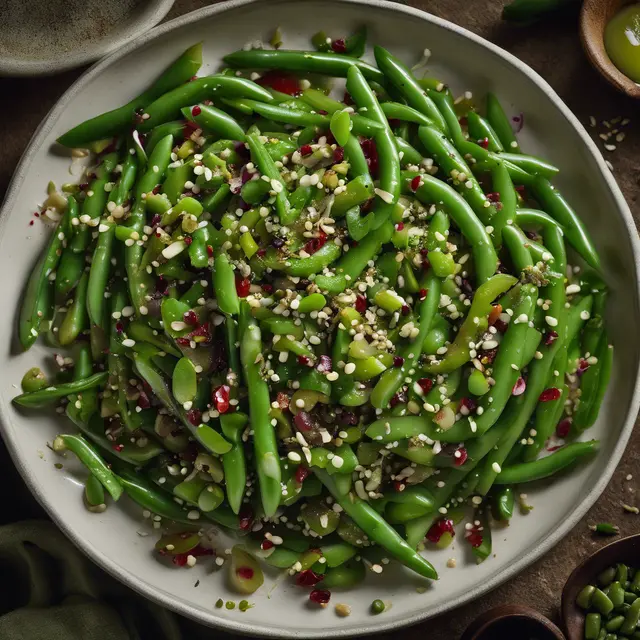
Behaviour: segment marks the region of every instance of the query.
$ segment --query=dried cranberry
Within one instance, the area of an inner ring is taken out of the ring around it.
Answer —
[[[460,401],[460,409],[465,408],[469,414],[476,410],[477,404],[475,400],[469,397],[463,397]]]
[[[324,576],[317,573],[310,569],[307,569],[302,571],[297,575],[296,580],[296,584],[301,587],[312,587],[322,581]]]
[[[354,412],[350,411],[343,410],[339,415],[339,420],[341,424],[349,426],[353,426],[357,425],[359,421],[358,416]]]
[[[395,356],[393,360],[393,366],[397,368],[401,368],[404,364],[404,358],[400,356]]]
[[[122,322],[118,321],[115,326],[116,330],[117,333],[119,334],[123,333],[124,329],[124,326]]]
[[[201,114],[201,108],[197,105],[196,105],[192,107],[191,112],[192,116],[197,116]]]
[[[410,187],[413,192],[416,192],[421,185],[421,180],[422,182],[421,176],[417,175],[411,180]]]
[[[444,518],[441,518],[433,524],[427,533],[426,538],[433,543],[438,543],[443,535],[447,532],[453,536],[455,535],[454,524],[452,520]]]
[[[139,393],[137,404],[141,409],[147,409],[151,407],[151,403],[149,398],[146,392],[142,390]]]
[[[326,590],[320,590],[316,589],[311,592],[309,596],[309,600],[315,603],[320,604],[326,604],[329,602],[331,595],[330,591]]]
[[[432,380],[428,378],[422,378],[417,381],[417,382],[424,394],[426,394],[430,392],[433,387],[433,380]]]
[[[331,357],[327,355],[320,355],[318,363],[316,367],[316,370],[321,373],[329,373],[333,370]]]
[[[315,423],[313,419],[310,414],[304,411],[299,411],[294,418],[294,423],[297,429],[302,432],[306,432],[311,431],[315,427]]]
[[[496,192],[491,192],[486,194],[487,199],[491,202],[495,203],[500,202],[500,194]]]
[[[247,278],[236,278],[235,284],[237,293],[240,298],[245,298],[249,295],[250,291],[251,281]]]
[[[306,145],[301,146],[299,150],[299,152],[302,157],[306,157],[312,154],[313,153],[313,149],[311,145],[309,144],[304,144]]]
[[[227,385],[221,385],[215,389],[212,394],[212,400],[217,411],[222,414],[226,413],[229,409],[230,405],[229,399],[230,395],[230,387]]]
[[[159,225],[162,219],[162,217],[158,214],[154,214],[153,218],[152,216],[151,225],[153,227],[155,227]]]
[[[399,391],[391,398],[390,403],[390,407],[394,407],[400,404],[405,404],[409,401],[405,389]]]
[[[409,306],[407,305],[403,305],[401,308],[401,314],[404,316],[406,316],[410,314],[411,310]]]
[[[454,466],[461,466],[465,463],[468,458],[468,452],[464,447],[460,447],[454,453],[453,460]]]
[[[507,330],[508,326],[505,322],[500,319],[497,319],[494,323],[493,327],[494,325],[495,329],[501,333],[505,333]]]
[[[271,294],[274,290],[274,289],[273,285],[266,283],[264,284],[262,284],[262,290],[266,293]]]
[[[521,375],[517,380],[515,384],[512,389],[512,395],[516,396],[520,396],[525,392],[526,388],[526,382]]]
[[[114,451],[119,452],[120,452],[124,449],[124,445],[122,444],[117,444],[112,447]]]
[[[554,401],[560,398],[562,393],[560,389],[556,388],[548,388],[541,393],[539,397],[539,402],[545,402]]]
[[[152,193],[155,195],[159,194],[162,187],[162,185],[158,184],[152,189]]]
[[[320,231],[318,236],[309,240],[303,247],[306,252],[311,256],[324,246],[327,240],[327,234],[322,231]]]
[[[214,252],[213,247],[212,245],[206,245],[207,254],[210,258],[214,256]]]
[[[366,311],[367,307],[367,300],[365,296],[361,295],[357,295],[355,303],[355,308],[359,313],[363,313]]]
[[[333,41],[331,45],[332,50],[337,53],[343,54],[347,52],[345,40],[341,38]]]
[[[395,480],[393,483],[394,490],[398,492],[400,492],[404,491],[406,487],[405,483],[399,480]]]
[[[486,137],[478,141],[479,146],[480,146],[485,149],[488,149],[489,145],[489,141],[488,137]]]
[[[300,93],[300,84],[298,79],[293,75],[277,71],[269,71],[256,81],[262,86],[267,86],[279,92],[294,96]]]
[[[187,418],[192,425],[197,426],[201,424],[202,413],[198,408],[193,408],[187,412]]]
[[[194,239],[190,236],[185,236],[184,239],[185,244],[188,246],[189,246],[192,244],[193,240]]]
[[[577,376],[582,376],[590,366],[586,359],[581,358],[578,365],[576,372]]]
[[[426,297],[428,293],[428,290],[423,288],[418,292],[418,295],[420,300],[424,300]]]
[[[207,321],[192,331],[188,336],[189,339],[201,344],[204,343],[210,343],[212,339],[210,328],[210,325]]]
[[[236,570],[236,575],[240,578],[246,580],[251,580],[254,575],[254,568],[243,566],[245,567],[238,567]]]
[[[349,92],[345,91],[344,93],[343,100],[344,104],[348,105],[353,105],[354,103],[353,99]]]
[[[400,222],[401,223],[397,223],[395,229],[396,227],[396,231],[402,231],[404,228],[404,223]]]
[[[248,505],[244,505],[240,510],[238,515],[239,519],[239,529],[246,531],[250,529],[254,519],[254,514],[253,509]]]
[[[569,434],[571,429],[572,423],[571,418],[566,418],[561,421],[557,424],[555,434],[560,438],[566,438]]]
[[[544,339],[544,344],[547,346],[553,344],[558,337],[558,333],[555,331],[551,330],[546,333]]]
[[[301,465],[297,467],[297,468],[294,476],[295,480],[298,484],[302,484],[306,478],[310,475],[310,471],[305,465]]]
[[[312,362],[310,358],[304,355],[301,355],[297,357],[297,361],[299,365],[306,366],[311,366]]]
[[[282,248],[285,244],[286,243],[285,239],[281,238],[281,237],[276,236],[272,239],[271,243],[274,248],[278,249]]]
[[[274,543],[270,540],[266,539],[264,539],[260,545],[262,550],[268,550],[274,547]]]
[[[483,536],[481,531],[479,527],[475,526],[470,530],[466,536],[466,539],[473,548],[477,548],[482,544],[483,540]]]
[[[361,215],[364,215],[370,212],[373,207],[374,201],[375,203],[375,198],[370,198],[364,202],[361,206],[360,211],[361,211]],[[357,246],[357,242],[353,242],[351,246]]]
[[[379,163],[377,149],[374,139],[362,139],[360,142],[361,147],[365,157],[371,174],[375,177],[377,177]]]
[[[196,326],[199,324],[197,315],[194,310],[189,310],[183,314],[183,321],[188,325],[192,326]]]
[[[334,162],[339,163],[341,163],[344,159],[344,150],[342,147],[338,147],[333,151],[333,156]]]

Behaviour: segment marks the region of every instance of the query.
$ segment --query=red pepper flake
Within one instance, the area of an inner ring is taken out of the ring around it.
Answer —
[[[413,192],[416,192],[421,185],[422,181],[421,177],[422,176],[418,175],[411,180],[410,187]]]
[[[444,534],[448,533],[454,536],[455,534],[454,524],[452,520],[443,518],[436,521],[427,532],[426,539],[433,543],[438,543]]]
[[[318,365],[316,366],[316,370],[321,373],[329,373],[333,370],[331,357],[327,355],[320,355]]]
[[[191,113],[193,117],[197,116],[201,114],[201,110],[200,106],[196,105],[192,107]]]
[[[473,548],[477,548],[481,545],[483,541],[483,537],[482,532],[480,527],[474,526],[469,531],[467,535],[466,534],[466,539]]]
[[[521,395],[525,392],[526,388],[526,383],[523,377],[521,375],[516,382],[512,389],[512,395],[517,396]]]
[[[487,199],[492,202],[496,203],[500,202],[500,194],[496,192],[491,192],[486,194]]]
[[[366,311],[367,307],[367,300],[365,296],[361,295],[357,295],[355,303],[355,308],[359,313],[363,313]]]
[[[411,310],[409,306],[407,305],[403,305],[401,308],[401,314],[404,316],[406,316],[410,314]]]
[[[198,326],[199,322],[198,321],[198,317],[194,310],[189,310],[183,314],[183,320],[187,325],[194,326]]]
[[[561,390],[557,388],[548,388],[541,393],[539,397],[539,402],[545,402],[554,401],[560,398],[562,394]]]
[[[262,248],[256,252],[256,255],[261,258],[265,256],[266,254],[266,249]]]
[[[306,366],[311,366],[312,364],[311,359],[305,355],[301,355],[297,357],[297,361],[299,365]]]
[[[230,393],[230,387],[227,385],[221,385],[215,389],[212,394],[212,400],[217,411],[222,414],[226,413],[229,409],[230,405],[229,401]]]
[[[421,289],[420,290],[418,294],[420,300],[424,300],[426,297],[428,293],[428,289],[423,289],[425,288]]]
[[[486,137],[478,141],[479,146],[480,146],[485,149],[488,149],[489,145],[489,141],[488,137]]]
[[[187,412],[187,418],[192,425],[197,426],[201,424],[202,413],[198,408],[193,408]]]
[[[326,590],[318,590],[316,589],[311,592],[309,596],[309,600],[317,604],[326,604],[329,602],[331,595],[330,591]]]
[[[324,576],[317,573],[310,569],[302,570],[296,577],[296,582],[297,586],[304,587],[312,587],[322,581]]]
[[[123,451],[124,447],[124,445],[122,444],[117,444],[112,447],[114,451],[119,452]]]
[[[468,458],[468,451],[463,447],[459,447],[454,453],[453,460],[455,466],[461,466],[465,463]]]
[[[300,93],[301,91],[299,80],[293,75],[279,71],[269,71],[256,81],[262,86],[270,87],[275,90],[288,95],[294,96]]]
[[[399,480],[395,480],[393,483],[394,490],[398,492],[400,492],[404,491],[406,487],[405,483]]]
[[[206,245],[206,248],[208,257],[212,258],[214,255],[214,251],[212,245]]]
[[[313,255],[315,253],[325,245],[327,240],[327,234],[322,231],[320,231],[318,236],[310,240],[304,245],[304,249],[309,255]]]
[[[268,550],[274,547],[274,543],[270,540],[266,539],[264,539],[260,545],[262,550]]]
[[[249,295],[250,291],[251,281],[247,278],[236,278],[235,284],[237,293],[240,298],[245,298]]]
[[[34,225],[34,221],[32,219],[29,223],[29,226],[33,226]]]
[[[571,418],[566,418],[561,420],[556,427],[556,432],[555,430],[556,435],[560,438],[566,438],[569,434],[571,429],[572,423]]]
[[[236,570],[236,575],[240,578],[246,580],[251,580],[254,575],[254,570],[250,567],[245,566],[243,567],[238,567]]]
[[[254,520],[254,513],[252,507],[248,505],[244,505],[240,510],[239,515],[239,528],[245,531],[249,530]]]
[[[551,330],[546,333],[544,339],[544,344],[547,346],[553,344],[558,337],[558,333],[555,331]]]
[[[433,387],[433,380],[432,380],[428,378],[422,378],[417,381],[417,382],[424,394],[426,394],[430,392]]]
[[[295,479],[298,484],[302,484],[306,478],[310,475],[310,471],[305,465],[301,465],[296,468],[295,476],[294,474]]]
[[[301,146],[299,150],[299,152],[302,157],[306,157],[312,154],[313,153],[313,149],[311,145],[309,144],[304,144],[306,145]]]
[[[404,223],[400,222],[401,223],[397,223],[395,229],[396,227],[396,231],[402,231],[404,228]]]
[[[399,356],[395,356],[393,360],[393,366],[397,368],[401,368],[404,364],[405,361],[403,357]]]
[[[339,163],[343,162],[345,154],[344,155],[344,150],[342,147],[338,147],[333,151],[333,156],[334,162]]]
[[[33,216],[34,215],[37,219],[38,218],[40,217],[40,213],[38,212],[34,212]]]

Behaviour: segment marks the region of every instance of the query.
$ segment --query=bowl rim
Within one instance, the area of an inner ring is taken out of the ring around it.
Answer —
[[[444,613],[478,598],[515,576],[555,546],[583,517],[605,489],[622,456],[633,429],[640,406],[640,364],[635,376],[630,404],[620,435],[605,469],[598,481],[582,501],[542,543],[496,574],[488,581],[446,602],[415,613],[400,622],[377,620],[374,624],[358,630],[355,635],[369,635],[412,625]],[[529,66],[502,48],[462,27],[424,11],[385,0],[331,0],[340,4],[372,7],[404,14],[416,20],[427,22],[474,42],[517,69],[547,95],[578,135],[591,155],[614,199],[629,236],[636,273],[640,275],[640,239],[629,208],[602,155],[584,127],[547,82]],[[128,43],[84,72],[61,97],[36,129],[17,166],[0,211],[0,234],[14,205],[18,192],[33,157],[40,152],[46,137],[63,111],[81,89],[108,67],[133,51],[173,30],[214,15],[259,3],[286,4],[295,0],[228,0],[189,13],[156,27]],[[186,603],[176,602],[155,586],[147,585],[143,579],[125,571],[108,557],[92,548],[91,543],[78,536],[68,524],[61,519],[40,493],[29,468],[22,463],[12,437],[6,437],[5,441],[13,461],[30,490],[55,523],[83,553],[108,573],[139,594],[171,610],[208,626],[246,635],[274,638],[301,638],[301,633],[294,629],[265,628],[255,624],[215,617],[214,612],[205,614],[196,611]],[[325,632],[321,629],[304,631],[306,638],[326,638]],[[0,428],[9,421],[7,408],[0,402]],[[354,631],[337,629],[331,631],[334,637],[354,636]],[[636,278],[636,294],[640,300],[640,278]]]
[[[134,40],[138,40],[140,32],[150,30],[164,18],[173,6],[175,0],[149,0],[148,4],[140,13],[139,18],[130,23],[127,33],[123,36],[119,36],[116,30],[109,38],[102,38],[97,41],[97,46],[90,46],[85,50],[58,55],[52,58],[31,60],[13,57],[9,54],[4,54],[0,60],[0,77],[27,77],[51,75],[70,70],[98,60],[117,50],[122,46]]]

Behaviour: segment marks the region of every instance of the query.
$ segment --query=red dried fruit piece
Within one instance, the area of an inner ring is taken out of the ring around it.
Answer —
[[[377,149],[374,139],[361,139],[360,144],[368,164],[371,175],[377,178],[379,163]]]
[[[365,296],[361,295],[357,295],[355,303],[355,308],[359,313],[363,313],[366,311],[367,307],[367,300]]]
[[[556,435],[560,438],[566,438],[569,434],[571,429],[572,423],[571,418],[566,418],[561,420],[556,427],[556,432],[555,430]]]
[[[114,451],[119,452],[120,452],[124,449],[124,445],[122,444],[117,444],[112,447]]]
[[[250,291],[251,281],[247,278],[236,278],[235,284],[237,293],[240,298],[245,298],[249,295]]]
[[[404,363],[404,358],[400,356],[395,356],[393,359],[393,366],[397,368],[403,367]]]
[[[427,533],[426,538],[433,543],[438,543],[443,535],[447,532],[453,536],[455,535],[454,524],[452,520],[444,518],[441,518],[433,524]]]
[[[491,202],[496,203],[500,202],[500,194],[496,192],[491,192],[486,194],[487,199]]]
[[[344,159],[344,150],[342,147],[338,147],[333,151],[333,156],[334,162],[339,163],[341,163]]]
[[[400,492],[404,491],[406,487],[406,484],[401,481],[397,480],[393,482],[393,486],[395,491]]]
[[[488,137],[486,137],[478,141],[478,143],[482,148],[487,149],[489,145],[489,141]]]
[[[320,249],[326,244],[327,238],[327,234],[322,231],[320,231],[318,236],[309,240],[304,246],[303,249],[310,255],[312,255]]]
[[[210,258],[214,256],[214,251],[212,246],[211,245],[207,245],[206,248],[208,257],[210,257]]]
[[[194,326],[198,326],[199,322],[198,317],[194,310],[189,310],[183,314],[183,320],[187,325]]]
[[[306,157],[312,154],[313,153],[313,149],[311,145],[309,144],[305,144],[300,147],[299,152],[302,157]]]
[[[417,381],[417,382],[424,394],[426,394],[430,392],[433,387],[433,380],[432,380],[428,378],[422,378]]]
[[[193,240],[194,239],[190,236],[185,236],[184,239],[185,244],[188,246],[189,246],[192,244]]]
[[[342,38],[333,41],[331,45],[332,50],[337,53],[343,54],[347,52],[345,40]]]
[[[274,289],[273,285],[266,283],[261,285],[264,292],[269,294],[273,292],[275,290]]]
[[[526,389],[526,382],[521,375],[516,382],[512,389],[512,396],[519,396],[523,394]]]
[[[548,388],[542,392],[538,398],[539,402],[545,402],[554,401],[560,398],[562,394],[561,390],[557,388]]]
[[[453,461],[455,466],[461,466],[465,463],[468,458],[468,452],[464,447],[460,447],[454,452]]]
[[[296,581],[297,586],[304,587],[312,587],[322,581],[324,576],[317,573],[310,569],[306,569],[297,574]]]
[[[191,112],[192,116],[197,116],[201,114],[201,109],[198,105],[194,105],[196,106],[193,106]]]
[[[424,289],[424,288],[419,290],[418,295],[420,300],[424,300],[426,297],[428,293],[428,289]]]
[[[333,370],[331,357],[327,355],[320,355],[318,363],[316,367],[316,370],[321,373],[329,373]]]
[[[286,393],[282,392],[278,392],[277,395],[276,402],[278,403],[278,407],[282,410],[288,409],[290,404],[290,396]]]
[[[198,408],[193,408],[187,412],[187,418],[192,425],[197,426],[201,424],[202,413]]]
[[[330,600],[331,595],[330,591],[326,590],[318,590],[316,589],[311,592],[309,596],[309,600],[315,603],[320,604],[327,604]]]
[[[274,543],[270,540],[266,539],[264,539],[260,545],[262,550],[268,550],[274,547]]]
[[[138,399],[137,404],[141,409],[146,409],[150,408],[151,404],[150,400],[146,392],[144,391],[139,391],[139,395]]]
[[[217,411],[222,414],[226,413],[229,409],[230,405],[229,399],[230,395],[230,387],[227,385],[221,385],[215,389],[212,394],[212,400]]]
[[[401,308],[401,314],[405,316],[409,315],[411,311],[410,307],[407,305],[403,305]]]
[[[553,344],[558,337],[558,333],[555,331],[551,330],[546,333],[544,339],[544,344],[547,346]]]
[[[310,475],[310,470],[306,467],[302,465],[297,467],[294,477],[297,483],[302,484],[306,478]]]
[[[476,402],[473,398],[469,397],[463,397],[460,401],[460,409],[464,408],[469,414],[476,410],[477,406]]]
[[[405,404],[409,401],[406,392],[406,390],[402,389],[393,396],[390,401],[390,406],[393,407],[397,406],[399,404]]]
[[[589,364],[584,358],[581,358],[578,365],[576,372],[577,376],[581,376],[586,372],[590,365]]]
[[[240,510],[238,515],[239,519],[239,528],[245,531],[249,530],[254,520],[254,514],[253,509],[248,505],[244,505]]]
[[[254,577],[254,572],[253,568],[244,566],[236,568],[236,573],[239,578],[246,580],[250,580]]]
[[[124,326],[122,322],[118,321],[115,326],[116,330],[117,333],[119,334],[123,333],[124,329]]]
[[[299,365],[306,366],[311,366],[312,363],[310,358],[304,355],[301,355],[297,357],[297,361]]]
[[[404,228],[404,223],[400,222],[401,223],[397,223],[395,229],[396,227],[396,231],[402,231]]]
[[[508,324],[503,321],[499,319],[497,319],[494,323],[493,327],[494,326],[498,332],[503,333],[507,332]]]
[[[420,175],[416,176],[411,180],[410,187],[413,192],[416,192],[421,185],[422,180],[420,176],[418,176]]]
[[[300,93],[301,90],[299,80],[293,75],[279,71],[269,71],[256,81],[262,86],[267,86],[279,92],[294,96]]]
[[[313,419],[310,414],[304,411],[299,411],[294,418],[294,423],[297,429],[302,432],[306,432],[310,431],[314,428],[315,424]]]
[[[466,539],[473,548],[477,548],[481,545],[483,541],[483,537],[482,532],[479,527],[475,526],[466,534]]]

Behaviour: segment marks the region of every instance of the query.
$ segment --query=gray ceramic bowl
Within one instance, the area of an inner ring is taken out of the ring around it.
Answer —
[[[30,3],[10,0],[2,4],[2,27],[0,31],[0,76],[32,76],[53,74],[90,63],[111,52],[152,28],[164,18],[175,0],[35,0]]]
[[[634,224],[626,204],[599,151],[580,124],[545,81],[516,58],[463,29],[419,11],[393,3],[367,0],[272,0],[261,2],[242,0],[209,7],[162,26],[125,47],[87,72],[64,96],[41,125],[19,166],[0,216],[0,265],[5,275],[0,281],[0,325],[5,328],[0,354],[0,411],[2,434],[24,479],[61,529],[94,561],[132,588],[167,607],[205,623],[241,633],[282,638],[321,638],[373,633],[417,622],[468,602],[517,574],[557,543],[578,522],[604,489],[622,454],[638,411],[638,368],[640,360],[638,270],[640,251]],[[467,89],[481,97],[488,89],[498,93],[511,114],[526,112],[526,125],[519,137],[524,150],[547,158],[562,169],[556,183],[582,216],[595,239],[612,292],[607,318],[616,353],[613,377],[600,419],[587,436],[601,438],[601,451],[593,461],[549,483],[526,488],[535,510],[528,516],[515,516],[509,528],[494,535],[494,556],[479,566],[466,554],[468,545],[457,541],[449,549],[429,553],[441,579],[424,592],[415,589],[425,584],[400,568],[388,568],[380,575],[371,574],[364,584],[351,592],[333,594],[332,603],[347,603],[353,608],[349,618],[339,618],[332,610],[306,606],[307,593],[271,572],[264,586],[249,599],[256,605],[245,613],[213,608],[217,598],[238,599],[226,586],[226,570],[212,571],[205,562],[190,570],[167,567],[152,558],[153,534],[142,538],[137,532],[154,533],[125,499],[102,514],[88,514],[82,504],[80,483],[84,474],[67,459],[61,471],[53,466],[60,460],[45,447],[60,428],[74,429],[46,412],[19,413],[10,404],[24,372],[51,351],[39,346],[20,356],[11,351],[10,336],[24,283],[48,232],[39,224],[28,226],[34,206],[43,199],[47,181],[68,182],[69,159],[53,152],[54,138],[82,120],[128,101],[157,73],[188,46],[204,41],[203,75],[217,68],[222,55],[258,38],[266,42],[280,25],[287,47],[308,48],[310,35],[321,28],[332,34],[344,34],[366,22],[371,40],[387,47],[411,64],[419,60],[426,46],[433,52],[429,72],[451,84],[456,95]],[[393,607],[380,616],[371,616],[369,606],[376,597],[392,602]],[[455,570],[445,566],[450,556],[458,559]]]

